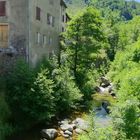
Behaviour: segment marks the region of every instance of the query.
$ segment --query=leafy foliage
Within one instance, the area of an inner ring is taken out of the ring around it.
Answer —
[[[71,108],[75,108],[76,107],[75,105],[76,101],[80,101],[80,100],[82,96],[80,93],[80,91],[76,85],[74,79],[73,75],[72,77],[69,69],[70,68],[66,67],[63,66],[59,68],[54,70],[53,73],[55,83],[56,87],[55,86],[55,91],[54,95],[56,100],[56,106],[58,109],[57,108],[58,114],[63,114],[61,113],[65,114],[69,112]]]
[[[112,110],[112,114],[114,122],[114,126],[115,130],[117,130],[118,134],[120,131],[125,135],[125,139],[133,139],[135,140],[140,139],[140,126],[139,128],[140,120],[139,118],[140,110],[139,104],[140,100],[139,90],[140,84],[140,71],[139,66],[140,68],[139,60],[139,56],[138,52],[139,48],[139,44],[140,42],[139,41],[129,46],[128,45],[126,50],[122,52],[118,52],[114,61],[111,67],[111,69],[109,73],[110,76],[116,84],[118,93],[118,101]]]
[[[66,44],[64,48],[63,48],[67,54],[69,65],[74,74],[74,76],[79,87],[82,87],[82,92],[84,92],[86,97],[91,97],[89,96],[93,91],[93,87],[96,79],[94,73],[96,70],[94,71],[95,68],[99,68],[103,61],[99,55],[102,53],[100,53],[101,48],[103,48],[106,42],[105,41],[104,35],[102,31],[102,20],[101,20],[99,12],[91,7],[87,7],[83,12],[81,12],[70,21],[67,29],[65,33],[64,34]],[[105,59],[106,56],[102,58]]]

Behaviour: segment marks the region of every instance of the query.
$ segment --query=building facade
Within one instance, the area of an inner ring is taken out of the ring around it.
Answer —
[[[34,65],[43,57],[41,56],[45,56],[49,57],[53,53],[57,54],[59,51],[59,36],[61,32],[65,30],[67,19],[66,9],[67,7],[63,0],[0,0],[0,57],[1,61],[3,59],[2,57],[6,58],[7,57],[11,59],[12,59],[16,56],[17,57],[21,57],[25,58],[28,62]]]

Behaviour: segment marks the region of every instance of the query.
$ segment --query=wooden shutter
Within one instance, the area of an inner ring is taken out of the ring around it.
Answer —
[[[8,25],[0,25],[0,48],[7,48],[8,46]]]
[[[6,1],[0,1],[0,16],[6,16]]]
[[[41,20],[41,9],[38,7],[36,7],[36,18],[37,20]]]

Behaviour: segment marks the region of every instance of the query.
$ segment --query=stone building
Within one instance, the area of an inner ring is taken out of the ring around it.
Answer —
[[[35,63],[43,57],[41,56],[46,56],[48,57],[53,53],[57,54],[59,51],[59,35],[62,31],[66,31],[65,30],[67,19],[66,9],[67,7],[63,0],[0,0],[0,64],[4,58],[12,59],[16,57],[21,57],[25,58],[28,62],[34,65],[37,64]]]

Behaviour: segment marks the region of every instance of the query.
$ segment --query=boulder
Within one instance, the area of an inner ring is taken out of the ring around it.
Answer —
[[[109,86],[108,87],[108,91],[110,94],[113,90],[113,86],[111,85]]]
[[[72,129],[76,129],[76,124],[72,123],[74,124],[72,124],[70,125],[74,128]]]
[[[73,125],[67,124],[62,124],[60,127],[62,131],[66,131],[67,130],[71,132],[73,131]]]
[[[111,93],[109,94],[113,97],[116,97],[116,93]]]
[[[73,120],[73,124],[75,124],[77,129],[78,128],[79,128],[83,130],[87,130],[89,127],[88,121],[87,123],[85,120],[84,120],[80,118],[77,118],[74,122]]]
[[[71,137],[67,134],[63,134],[64,139],[65,138],[68,138]]]
[[[71,136],[72,136],[73,133],[67,130],[63,133],[68,135]]]
[[[109,105],[109,103],[104,101],[103,103],[102,101],[102,106],[106,111],[109,115],[109,111],[110,111],[108,107]]]
[[[63,120],[57,123],[59,123],[59,125],[68,124],[70,123],[70,120],[66,119]]]
[[[60,134],[64,134],[64,132],[62,131],[60,131]]]
[[[75,129],[75,131],[78,135],[79,134],[83,133],[83,130],[79,128]]]
[[[48,140],[54,140],[58,135],[58,133],[56,129],[43,129],[41,132],[42,137]]]
[[[113,91],[112,86],[105,87],[105,88],[101,86],[99,87],[97,88],[99,88],[98,91],[99,93],[103,94],[107,93],[111,93]]]
[[[101,85],[104,87],[108,87],[110,85],[110,81],[105,77],[101,77]]]

